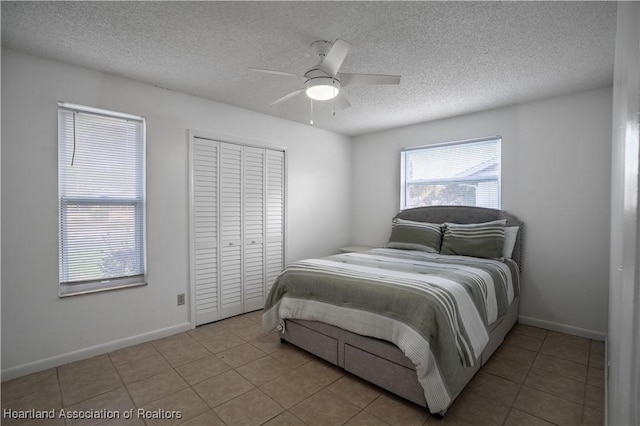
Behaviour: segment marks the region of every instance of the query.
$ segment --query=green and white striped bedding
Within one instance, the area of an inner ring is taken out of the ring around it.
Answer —
[[[465,367],[473,366],[488,341],[488,329],[491,324],[506,313],[508,306],[519,293],[519,274],[515,262],[459,256],[447,256],[419,251],[384,248],[299,261],[287,266],[274,284],[266,301],[262,323],[270,329],[282,324],[287,318],[321,321],[352,332],[389,341],[399,347],[414,364],[431,411],[438,412],[446,409],[464,385]]]

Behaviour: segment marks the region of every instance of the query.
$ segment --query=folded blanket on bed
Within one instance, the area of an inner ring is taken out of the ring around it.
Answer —
[[[519,293],[517,264],[509,260],[504,261],[457,256],[446,256],[410,250],[375,249],[366,252],[342,254],[323,258],[298,261],[286,267],[274,284],[265,304],[263,324],[270,329],[280,325],[287,318],[321,321],[352,332],[389,341],[397,345],[415,365],[419,381],[425,390],[425,397],[432,412],[444,411],[464,384],[464,368],[474,364],[488,341],[488,326],[507,312],[508,305]]]

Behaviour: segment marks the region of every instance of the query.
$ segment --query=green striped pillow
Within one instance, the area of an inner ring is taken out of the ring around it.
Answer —
[[[392,226],[392,232],[387,247],[391,248],[417,250],[433,253],[437,253],[440,249],[442,234],[440,224],[429,223],[412,221],[400,219],[394,219]]]
[[[474,224],[465,224],[443,223],[444,231],[442,242],[441,254],[460,255],[484,258],[502,258],[505,235],[505,229],[506,219],[489,222]]]

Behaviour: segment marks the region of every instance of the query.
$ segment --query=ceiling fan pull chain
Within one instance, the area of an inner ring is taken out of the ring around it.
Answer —
[[[310,99],[310,125],[313,126],[313,99]]]

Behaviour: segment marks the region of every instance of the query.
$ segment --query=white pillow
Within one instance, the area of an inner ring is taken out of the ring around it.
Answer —
[[[519,226],[514,226],[510,227],[505,227],[505,233],[503,249],[503,257],[507,259],[511,259],[513,251],[515,246],[517,234],[519,230]]]

